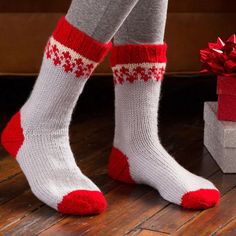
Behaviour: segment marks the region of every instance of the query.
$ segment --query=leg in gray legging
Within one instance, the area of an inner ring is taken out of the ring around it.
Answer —
[[[139,1],[128,16],[116,34],[113,41],[115,45],[128,44],[162,44],[163,42],[166,20],[168,0],[139,0]]]
[[[85,33],[94,39],[100,42],[105,43],[111,40],[119,28],[130,13],[139,0],[73,0],[66,16],[66,18],[71,24]]]

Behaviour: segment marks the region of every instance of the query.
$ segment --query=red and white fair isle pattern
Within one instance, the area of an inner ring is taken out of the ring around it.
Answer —
[[[165,72],[166,63],[141,63],[137,64],[117,65],[112,68],[113,72],[114,84],[121,84],[121,85],[126,82],[131,83],[138,80],[146,82],[151,80],[156,81],[162,80]]]
[[[70,73],[74,74],[77,78],[87,78],[90,76],[97,64],[97,63],[86,58],[81,55],[73,50],[65,46],[56,40],[52,36],[48,41],[47,46],[46,44],[45,50],[46,58],[53,61],[54,65],[62,67],[66,73]]]

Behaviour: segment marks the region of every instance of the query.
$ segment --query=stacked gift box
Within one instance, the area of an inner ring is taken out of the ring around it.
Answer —
[[[217,115],[217,102],[205,102],[204,107],[204,119],[205,123],[204,130],[204,144],[212,156],[220,167],[224,173],[236,173],[236,122],[222,121],[218,120]]]
[[[204,107],[204,120],[205,124],[204,129],[204,144],[224,173],[236,173],[236,36],[232,35],[225,43],[218,37],[217,43],[209,43],[207,48],[200,51],[201,60],[203,63],[203,71],[208,72],[212,72],[218,75],[217,80],[217,88],[218,102],[205,102]]]

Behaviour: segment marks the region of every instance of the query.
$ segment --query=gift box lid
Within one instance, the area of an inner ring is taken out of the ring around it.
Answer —
[[[227,76],[219,75],[217,78],[217,94],[231,95],[236,96],[236,76]]]
[[[236,148],[236,122],[226,121],[221,121],[217,119],[217,106],[218,106],[217,102],[205,102],[204,105],[204,120],[211,129],[215,130],[216,137],[223,146],[223,147],[232,148]]]

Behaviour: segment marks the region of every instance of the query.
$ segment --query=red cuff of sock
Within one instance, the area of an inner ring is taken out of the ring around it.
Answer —
[[[102,61],[105,56],[112,46],[111,42],[104,44],[95,40],[94,39],[70,24],[66,19],[64,15],[59,21],[53,33],[53,36],[55,40],[56,40],[65,46],[71,49],[72,49],[81,55],[95,62],[99,62]]]
[[[161,63],[165,63],[166,61],[166,56],[167,44],[165,43],[163,44],[133,44],[121,45],[113,47],[111,51],[110,59],[110,63],[112,67],[118,64],[124,64],[141,63],[148,62],[153,63],[157,62]]]

